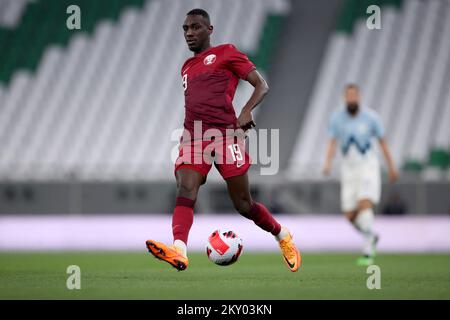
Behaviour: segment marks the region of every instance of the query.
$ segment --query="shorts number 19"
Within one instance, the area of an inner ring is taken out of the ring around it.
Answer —
[[[233,159],[233,161],[241,161],[243,160],[243,156],[241,151],[240,148],[239,144],[231,144],[233,145],[229,145],[228,148],[230,151],[231,155]]]

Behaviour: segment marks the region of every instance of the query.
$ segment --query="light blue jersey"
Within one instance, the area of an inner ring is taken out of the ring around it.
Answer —
[[[384,131],[378,116],[373,110],[366,108],[361,108],[356,115],[352,116],[344,109],[335,112],[331,117],[329,127],[330,136],[337,140],[343,156],[343,164],[358,164],[369,161],[378,161],[374,149],[374,138],[381,139],[384,135]]]

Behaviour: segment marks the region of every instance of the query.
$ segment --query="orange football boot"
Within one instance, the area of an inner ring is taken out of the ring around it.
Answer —
[[[294,242],[293,243],[292,235],[289,233],[290,234],[283,239],[279,241],[279,245],[286,265],[290,271],[295,272],[298,270],[302,263],[302,260],[301,255]]]
[[[183,253],[181,249],[173,245],[169,246],[162,243],[151,240],[147,240],[146,245],[149,252],[158,259],[167,262],[179,271],[185,270],[188,266],[188,259]]]

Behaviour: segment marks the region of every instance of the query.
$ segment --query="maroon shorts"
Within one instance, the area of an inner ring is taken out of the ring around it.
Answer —
[[[245,139],[234,137],[226,138],[218,138],[212,141],[206,141],[198,140],[183,142],[180,143],[179,154],[175,164],[174,174],[178,169],[189,168],[202,174],[205,180],[214,162],[214,164],[224,179],[245,174],[248,170],[251,164],[251,160],[245,148]]]

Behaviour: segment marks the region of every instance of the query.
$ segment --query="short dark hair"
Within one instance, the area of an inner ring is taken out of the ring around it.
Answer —
[[[350,84],[347,84],[345,88],[346,90],[346,91],[350,89],[355,89],[359,91],[359,86],[357,84],[353,83],[348,83]]]
[[[199,15],[203,17],[207,23],[209,26],[210,24],[210,17],[208,13],[208,12],[203,9],[197,8],[191,10],[185,15]]]

